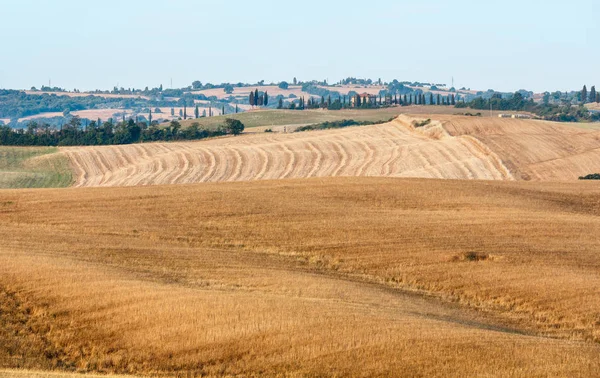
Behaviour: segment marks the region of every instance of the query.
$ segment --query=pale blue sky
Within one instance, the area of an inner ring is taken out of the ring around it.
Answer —
[[[301,0],[297,1],[189,0],[154,1],[148,0],[0,0],[0,87],[22,89],[49,83],[69,89],[109,89],[118,83],[122,87],[169,86],[171,76],[175,87],[187,86],[194,80],[216,83],[290,80],[295,76],[303,80],[328,78],[331,83],[347,76],[449,83],[454,75],[456,87],[511,91],[523,88],[536,91],[578,89],[583,85],[600,85],[600,0],[505,0],[501,1],[467,0],[393,0],[359,1]]]

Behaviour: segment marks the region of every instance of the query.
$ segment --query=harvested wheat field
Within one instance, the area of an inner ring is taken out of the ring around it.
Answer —
[[[446,130],[453,136],[474,136],[496,154],[518,179],[542,181],[563,181],[573,180],[591,173],[600,172],[600,132],[573,124],[529,120],[484,118],[475,117],[471,118],[439,115],[435,118],[442,121]],[[587,126],[593,124],[581,124]]]
[[[392,122],[373,126],[288,134],[264,134],[225,138],[197,142],[145,144],[120,146],[63,148],[74,166],[77,187],[92,186],[127,186],[278,179],[338,176],[375,176],[505,180],[512,180],[512,175],[495,154],[475,138],[467,136],[452,137],[445,132],[440,123],[434,122],[426,128],[415,129],[411,123],[413,118],[402,116]]]
[[[591,183],[542,183],[366,178],[317,178],[298,180],[146,187],[0,191],[0,368],[165,376],[221,375],[418,376],[595,376],[600,369],[600,189]]]

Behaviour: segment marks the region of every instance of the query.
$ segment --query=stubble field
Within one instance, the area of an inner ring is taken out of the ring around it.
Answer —
[[[600,190],[591,183],[576,184],[418,180],[371,178],[318,178],[298,180],[151,187],[0,191],[0,288],[3,306],[0,318],[0,367],[152,375],[358,375],[467,376],[492,374],[503,376],[592,376],[600,370],[600,257]]]
[[[438,114],[423,127],[416,127],[424,119],[402,115],[391,122],[378,125],[298,133],[262,133],[194,142],[141,144],[136,145],[64,148],[61,152],[69,158],[74,170],[75,186],[126,186],[299,178],[349,176],[406,177],[461,179],[559,181],[575,181],[581,176],[600,171],[600,132],[557,123],[527,120],[473,117]]]

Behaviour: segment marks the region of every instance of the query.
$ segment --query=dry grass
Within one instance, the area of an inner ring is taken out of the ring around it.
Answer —
[[[493,151],[512,172],[516,178],[525,180],[560,181],[571,181],[586,175],[600,170],[600,131],[580,127],[591,124],[569,123],[562,123],[528,120],[489,118],[477,118],[437,115],[436,119],[442,121],[446,130],[453,136],[472,136],[476,138]]]
[[[367,176],[484,179],[512,179],[512,175],[489,149],[470,136],[450,137],[444,130],[439,122],[431,122],[428,126],[414,130],[413,118],[401,116],[397,120],[386,124],[370,126],[289,134],[262,134],[215,139],[197,142],[167,143],[102,147],[86,147],[66,148],[62,150],[70,159],[76,172],[76,186],[129,186],[205,182],[239,181],[336,176]]]
[[[0,378],[83,378],[133,378],[133,376],[117,375],[110,375],[102,374],[104,375],[86,374],[84,375],[76,373],[53,372],[47,371],[23,370],[9,369],[1,370],[0,368]]]
[[[0,191],[0,288],[7,308],[0,313],[0,365],[8,368],[53,369],[143,374],[274,375],[447,376],[594,376],[600,369],[600,257],[600,190],[593,184],[528,183],[341,178],[167,187]]]
[[[140,145],[63,148],[75,170],[76,186],[128,186],[185,183],[262,180],[269,179],[344,176],[414,177],[427,178],[506,180],[575,181],[581,176],[600,171],[600,132],[578,128],[573,125],[530,120],[473,117],[437,114],[421,116],[414,114],[410,116],[402,115],[392,122],[379,125],[287,134],[283,133],[261,133],[193,142],[144,144]],[[429,122],[415,116],[431,118]]]

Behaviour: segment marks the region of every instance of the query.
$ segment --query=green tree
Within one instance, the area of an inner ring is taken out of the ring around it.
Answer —
[[[225,115],[225,108],[223,104],[222,109],[222,115]]]
[[[258,89],[255,90],[254,99],[254,104],[255,106],[258,105],[259,98],[259,94]]]
[[[195,106],[195,110],[194,114],[196,119],[200,118],[199,117],[199,109],[198,105]]]
[[[594,102],[596,100],[596,96],[597,94],[595,86],[592,86],[590,90],[589,98],[589,102]]]
[[[234,88],[233,85],[229,84],[226,84],[223,89],[226,94],[232,94],[234,92]]]
[[[202,84],[201,82],[196,80],[192,84],[192,88],[196,90],[197,90],[202,88]],[[160,90],[162,91],[162,84]]]
[[[243,132],[245,127],[243,123],[240,121],[235,119],[227,118],[225,121],[225,128],[227,132],[234,135],[238,135],[242,133]]]
[[[280,89],[287,90],[289,88],[289,84],[285,81],[281,81],[283,82],[280,82],[278,86]]]
[[[249,104],[252,106],[254,106],[254,102],[255,96],[254,98],[254,93],[255,92],[251,91],[249,97]]]
[[[264,95],[264,99],[263,104],[265,107],[268,106],[269,101],[269,97],[267,91],[265,91]]]
[[[149,123],[151,126],[152,122],[152,111],[150,108],[149,113]]]
[[[588,93],[586,85],[585,84],[581,92],[581,101],[583,104],[587,103]]]
[[[281,97],[280,96],[277,109],[282,109],[283,107],[283,98]]]

